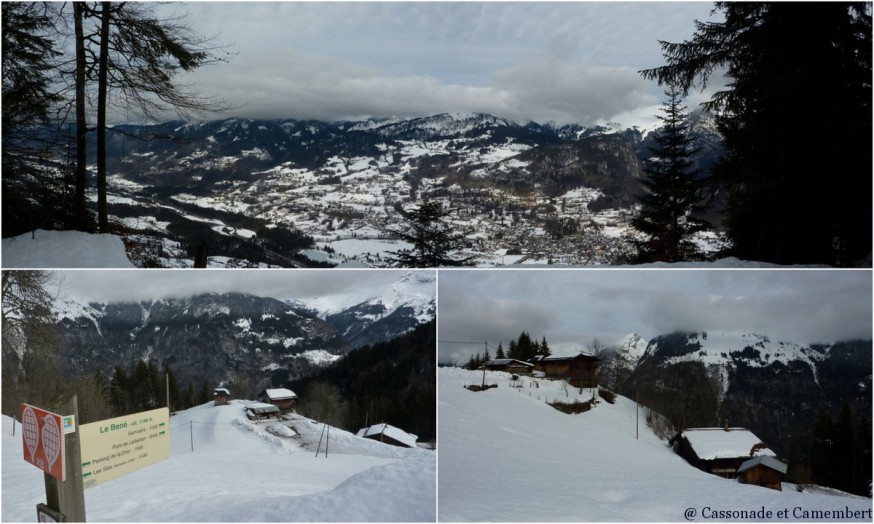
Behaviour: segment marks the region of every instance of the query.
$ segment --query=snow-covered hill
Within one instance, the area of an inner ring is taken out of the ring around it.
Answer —
[[[793,485],[784,484],[782,492],[726,480],[693,468],[647,428],[641,415],[640,437],[635,437],[636,404],[620,395],[613,406],[601,400],[591,411],[571,416],[549,407],[545,402],[573,400],[576,390],[565,390],[561,382],[522,378],[522,388],[515,388],[508,373],[488,372],[485,381],[499,386],[476,394],[462,387],[466,384],[480,384],[483,373],[443,367],[438,371],[440,444],[439,501],[438,515],[442,522],[473,521],[533,522],[584,521],[706,521],[723,511],[771,511],[770,520],[800,520],[803,510],[865,511],[865,516],[850,520],[870,520],[871,500],[837,493],[827,494],[796,491]],[[739,516],[728,515],[727,520],[740,520]]]
[[[323,450],[316,458],[316,449],[324,425],[295,415],[288,421],[250,422],[244,416],[244,401],[232,401],[230,405],[215,407],[212,402],[177,414],[171,418],[171,458],[85,491],[86,514],[89,521],[138,522],[182,522],[189,521],[360,522],[435,521],[436,495],[436,456],[432,451],[394,447],[331,428],[327,459]],[[23,460],[20,427],[12,437],[12,418],[2,416],[2,470],[3,490],[2,521],[32,521],[35,505],[45,500],[42,472]]]

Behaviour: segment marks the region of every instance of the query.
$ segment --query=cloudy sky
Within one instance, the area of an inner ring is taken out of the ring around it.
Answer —
[[[641,78],[636,71],[664,64],[657,40],[681,41],[692,36],[695,20],[711,20],[712,3],[690,2],[192,2],[158,7],[162,15],[188,14],[184,22],[201,35],[218,35],[228,54],[228,62],[201,68],[179,80],[196,83],[203,95],[215,95],[239,107],[227,115],[260,118],[309,118],[332,120],[398,116],[421,116],[443,112],[486,112],[518,121],[595,123],[618,122],[626,126],[650,124],[663,98],[661,88]],[[691,107],[710,96],[706,93],[691,96],[686,103]]]
[[[438,286],[438,332],[440,361],[466,361],[471,354],[482,351],[486,340],[493,349],[502,341],[505,347],[524,330],[538,340],[545,335],[555,355],[571,355],[582,349],[594,338],[610,345],[628,334],[636,332],[647,338],[677,330],[720,331],[739,334],[751,332],[803,344],[872,337],[872,276],[870,271],[802,270],[550,270],[520,270],[440,271]]]
[[[341,296],[352,296],[364,299],[380,294],[385,288],[404,276],[410,270],[235,270],[167,270],[158,271],[146,270],[88,270],[56,271],[61,296],[91,302],[138,301],[170,297],[180,298],[206,292],[243,292],[280,299],[324,299]]]

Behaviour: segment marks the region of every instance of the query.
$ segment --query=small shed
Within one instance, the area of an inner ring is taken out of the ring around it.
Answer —
[[[279,418],[281,414],[280,409],[276,406],[272,404],[262,403],[249,403],[245,408],[247,417],[251,420],[259,420],[273,418]]]
[[[400,429],[385,423],[380,423],[358,431],[357,436],[371,439],[397,446],[413,448],[417,447],[416,443],[418,439],[416,435],[408,433]]]
[[[230,393],[228,389],[224,388],[214,388],[214,405],[217,406],[223,405],[227,405],[230,399]]]
[[[293,391],[283,388],[277,388],[275,389],[267,389],[261,392],[258,399],[263,402],[277,406],[282,411],[290,411],[298,397]]]
[[[787,471],[787,465],[773,457],[768,455],[761,455],[746,461],[738,468],[737,475],[742,483],[756,485],[782,491],[781,485],[783,476]]]
[[[580,352],[576,356],[568,357],[539,357],[532,361],[534,370],[542,373],[545,378],[566,380],[571,385],[577,387],[597,387],[600,358],[585,352]]]
[[[773,457],[777,456],[756,436],[746,428],[695,428],[684,430],[673,437],[669,442],[675,451],[684,458],[692,465],[706,472],[726,478],[732,479],[736,477],[738,468],[745,462],[751,458],[767,455]]]
[[[482,365],[488,370],[493,371],[503,371],[515,374],[524,375],[530,375],[534,367],[534,364],[514,359],[494,359],[486,362]]]

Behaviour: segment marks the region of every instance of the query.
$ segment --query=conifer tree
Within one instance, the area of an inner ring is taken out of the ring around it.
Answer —
[[[540,355],[544,357],[550,357],[552,354],[551,350],[548,345],[545,335],[544,335],[541,342],[539,347],[540,349]]]
[[[403,230],[395,229],[390,232],[410,244],[413,248],[388,253],[390,262],[397,267],[438,267],[470,265],[473,256],[465,256],[457,253],[463,246],[464,234],[457,232],[455,227],[447,221],[449,213],[439,202],[426,202],[409,212],[396,205],[396,211],[407,220],[407,226]]]
[[[725,223],[736,257],[780,263],[815,263],[850,265],[870,255],[872,248],[872,178],[871,75],[872,32],[871,3],[816,2],[758,3],[717,2],[715,10],[724,16],[723,22],[695,22],[696,31],[691,39],[680,43],[660,42],[666,62],[664,66],[642,71],[641,75],[665,85],[677,85],[685,95],[691,88],[706,88],[714,71],[725,74],[728,86],[715,94],[705,106],[716,114],[717,126],[724,138],[725,154],[715,169],[713,180],[729,193]]]
[[[499,342],[499,344],[496,350],[495,358],[498,359],[503,359],[507,358],[502,345],[502,342]]]
[[[706,223],[693,214],[702,208],[702,199],[695,172],[692,168],[695,150],[692,146],[692,139],[688,134],[686,107],[681,104],[681,91],[673,85],[665,93],[667,99],[662,109],[664,114],[657,117],[664,125],[655,138],[657,146],[651,149],[652,155],[645,164],[646,177],[642,182],[646,191],[640,198],[641,209],[631,222],[632,227],[643,234],[644,238],[635,242],[638,251],[637,263],[693,261],[701,256],[692,239],[694,234],[707,228]]]

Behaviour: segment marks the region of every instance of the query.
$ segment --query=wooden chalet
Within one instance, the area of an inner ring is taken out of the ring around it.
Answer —
[[[261,392],[258,397],[261,402],[275,405],[282,411],[289,411],[293,409],[293,406],[298,397],[293,391],[283,388],[277,388],[275,389],[267,389]]]
[[[775,457],[775,453],[769,449],[760,439],[746,428],[724,428],[696,428],[684,430],[673,437],[669,442],[675,451],[684,458],[692,465],[703,471],[726,478],[733,479],[737,476],[738,470],[749,459],[761,456]]]
[[[569,357],[540,357],[532,361],[534,371],[542,373],[545,378],[565,380],[574,387],[597,387],[598,381],[598,368],[601,361],[598,357],[581,351],[577,356]]]
[[[280,410],[276,405],[265,403],[248,403],[245,409],[247,417],[251,420],[260,420],[274,418],[280,418],[281,414]]]
[[[493,371],[501,371],[521,375],[531,375],[535,364],[514,359],[494,359],[486,362],[482,365],[488,370]]]
[[[227,405],[230,399],[230,393],[228,389],[224,388],[214,388],[214,405],[217,406],[223,405]]]
[[[744,462],[737,470],[737,476],[742,483],[756,485],[782,491],[782,478],[787,472],[787,465],[780,461],[769,455],[761,455]]]
[[[413,448],[417,447],[417,436],[385,423],[381,423],[366,428],[362,428],[356,435],[363,438],[367,438],[396,446]]]

